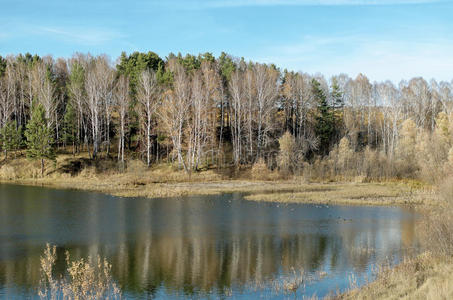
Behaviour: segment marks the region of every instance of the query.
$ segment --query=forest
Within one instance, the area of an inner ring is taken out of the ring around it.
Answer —
[[[420,242],[423,252],[415,256],[407,255],[398,266],[383,265],[376,270],[376,280],[360,288],[355,282],[336,299],[415,297],[448,300],[452,294],[453,221],[453,82],[428,81],[420,76],[396,84],[395,81],[373,82],[361,73],[354,78],[341,74],[327,78],[322,75],[284,70],[273,64],[259,63],[221,53],[219,58],[210,53],[192,55],[170,54],[164,59],[154,52],[123,54],[114,61],[107,56],[76,53],[70,59],[24,54],[0,57],[0,183],[35,185],[66,189],[68,194],[55,202],[87,200],[81,223],[87,223],[95,235],[102,224],[96,212],[104,211],[91,196],[72,195],[74,189],[88,190],[117,196],[120,208],[111,211],[141,212],[126,219],[142,224],[136,228],[150,228],[161,216],[166,228],[173,225],[184,239],[174,241],[163,233],[164,242],[160,243],[148,233],[139,233],[143,248],[129,248],[119,233],[127,264],[115,255],[113,268],[105,259],[98,269],[83,259],[74,261],[68,270],[74,281],[53,280],[57,248],[48,244],[43,256],[31,259],[41,263],[41,281],[51,288],[39,297],[46,298],[49,291],[71,287],[74,292],[112,285],[114,294],[120,291],[112,280],[111,271],[121,280],[140,274],[140,279],[150,275],[155,269],[167,270],[172,283],[190,282],[211,292],[214,283],[194,276],[191,268],[214,274],[227,274],[216,267],[230,263],[215,262],[207,267],[200,260],[189,258],[190,263],[179,264],[177,270],[165,265],[165,257],[143,263],[146,268],[128,265],[133,255],[145,255],[152,249],[183,261],[182,241],[191,241],[190,228],[206,230],[211,236],[214,220],[223,218],[231,212],[231,224],[242,231],[238,217],[242,213],[245,221],[252,217],[248,214],[257,209],[256,220],[272,219],[263,209],[272,206],[256,204],[258,201],[275,202],[272,207],[282,224],[292,224],[295,203],[312,204],[301,208],[324,209],[330,218],[336,204],[341,214],[330,220],[349,250],[344,253],[355,264],[357,257],[361,264],[376,253],[359,236],[370,242],[370,235],[356,232],[355,221],[342,215],[347,211],[346,206],[392,206],[424,216],[418,223],[402,223],[388,232],[399,244],[411,249]],[[244,280],[240,267],[270,274],[278,268],[272,247],[256,252],[264,268],[245,264],[256,253],[237,244],[232,261],[231,277]],[[60,212],[50,207],[40,210],[36,208],[37,190],[28,190],[22,186],[3,184],[4,221],[23,196],[33,203],[23,207],[34,218],[41,213],[41,219],[52,220],[50,212]],[[324,235],[319,243],[302,250],[315,239],[285,236],[279,249],[288,244],[297,257],[282,261],[293,270],[300,253],[317,260],[327,248]],[[218,241],[214,246],[203,242],[186,247],[190,256],[216,259]],[[201,196],[240,195],[241,198],[219,201],[226,208],[216,209]],[[393,223],[384,217],[376,223],[365,214],[359,216],[375,228]],[[296,295],[304,275],[296,275],[297,284],[286,288]],[[24,274],[38,274],[15,262]],[[52,189],[43,190],[43,208]],[[128,209],[124,205],[143,203],[143,207]],[[274,245],[267,237],[256,245]],[[165,214],[167,208],[176,213],[172,220]],[[260,225],[262,228],[282,228],[280,225]],[[208,216],[213,211],[218,211],[222,218]],[[387,249],[393,249],[392,239],[388,239]],[[204,212],[188,218],[188,212]],[[134,197],[137,201],[124,201],[124,197]],[[185,196],[200,195],[185,202]],[[242,203],[251,210],[243,212]],[[253,235],[246,244],[253,245]]]
[[[396,84],[390,81],[372,83],[364,74],[358,74],[355,79],[343,74],[326,78],[322,75],[282,70],[275,65],[252,62],[223,53],[217,58],[210,53],[195,55],[170,54],[164,59],[153,52],[128,54],[124,52],[114,62],[107,56],[76,53],[70,58],[57,58],[27,54],[0,57],[0,145],[6,159],[11,159],[18,153],[25,152],[29,158],[41,160],[44,175],[44,160],[55,160],[56,154],[65,152],[74,155],[84,152],[93,160],[117,160],[119,171],[127,168],[128,159],[139,159],[148,167],[163,162],[171,163],[188,173],[211,168],[229,168],[238,169],[259,166],[268,170],[275,170],[284,176],[301,175],[317,178],[341,178],[361,176],[372,179],[419,177],[428,181],[433,181],[449,171],[453,165],[453,83],[432,81],[417,77]]]

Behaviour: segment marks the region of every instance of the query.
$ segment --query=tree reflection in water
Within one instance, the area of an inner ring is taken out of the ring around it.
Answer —
[[[67,249],[75,259],[83,257],[106,257],[112,265],[113,274],[126,296],[200,295],[213,293],[253,295],[251,286],[290,274],[294,270],[304,270],[306,274],[327,274],[314,282],[307,284],[305,291],[310,295],[315,292],[319,296],[348,286],[348,275],[352,272],[360,279],[369,274],[371,265],[387,259],[396,260],[416,245],[414,227],[415,217],[411,211],[401,208],[323,206],[313,205],[282,205],[244,201],[240,195],[229,195],[175,199],[127,199],[92,193],[6,185],[0,185],[0,296],[32,293],[39,282],[39,258],[47,242],[57,245],[60,258]]]

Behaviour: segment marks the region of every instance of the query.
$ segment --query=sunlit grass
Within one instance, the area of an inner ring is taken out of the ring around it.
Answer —
[[[358,205],[419,205],[426,204],[430,205],[435,204],[437,200],[433,193],[420,189],[414,189],[405,184],[390,182],[384,183],[338,183],[300,185],[290,192],[262,193],[256,193],[245,197],[249,200],[278,202],[289,203],[306,203],[329,204]]]
[[[286,203],[308,203],[354,205],[417,205],[430,214],[429,224],[425,224],[426,234],[431,238],[428,242],[440,249],[435,253],[431,251],[414,258],[406,258],[398,267],[380,266],[375,281],[361,288],[355,288],[352,284],[350,292],[335,295],[334,298],[349,299],[393,299],[397,298],[416,299],[453,299],[453,261],[450,253],[451,237],[451,214],[445,214],[449,209],[441,209],[433,212],[435,207],[445,207],[433,188],[416,180],[390,180],[383,182],[367,182],[362,178],[338,178],[338,182],[308,182],[303,178],[296,177],[284,180],[275,173],[269,172],[264,176],[259,176],[260,172],[257,167],[240,173],[233,179],[214,169],[194,172],[190,175],[170,164],[161,164],[148,168],[138,160],[129,161],[126,170],[121,171],[114,160],[102,160],[96,163],[90,162],[87,154],[74,158],[70,155],[59,155],[56,164],[46,163],[46,176],[41,179],[39,163],[30,161],[23,157],[12,160],[4,161],[0,164],[0,179],[6,182],[14,182],[22,184],[43,185],[58,188],[71,188],[95,191],[126,197],[167,197],[202,194],[213,194],[237,192],[244,193],[246,199],[256,201],[266,201]],[[46,259],[42,260],[42,272],[46,277],[46,288],[41,291],[42,295],[51,299],[53,290],[70,292],[69,284],[53,278],[49,268],[54,263],[52,249],[47,249]],[[77,261],[67,273],[75,275],[81,272],[88,276],[93,284],[100,278],[94,280],[89,270],[106,270],[102,261],[92,265],[87,261]],[[301,290],[305,279],[301,275],[289,278],[285,284],[282,280],[277,287],[279,291],[290,295]],[[450,182],[441,187],[452,199],[451,186]],[[69,169],[80,161],[82,166],[77,170]],[[78,293],[76,288],[71,293]]]
[[[428,252],[414,258],[405,259],[402,263],[396,266],[381,266],[377,271],[377,275],[376,280],[369,284],[359,288],[354,288],[343,294],[332,297],[335,299],[415,299],[453,299],[453,261],[451,257],[441,257]]]
[[[48,243],[40,259],[41,267],[41,272],[40,289],[38,293],[41,299],[82,299],[86,300],[103,299],[121,299],[121,292],[111,276],[111,266],[106,259],[102,260],[99,256],[92,262],[90,257],[87,259],[71,260],[68,252],[66,252],[66,274],[56,278],[54,274],[57,260],[56,246],[50,246]]]
[[[164,163],[147,168],[143,162],[136,160],[127,161],[127,168],[122,172],[115,160],[103,160],[92,162],[86,154],[74,158],[70,155],[59,155],[56,164],[47,162],[45,176],[41,178],[39,164],[23,157],[3,162],[0,166],[0,180],[22,184],[39,185],[62,188],[80,189],[101,192],[124,197],[172,197],[192,195],[210,195],[224,193],[238,192],[247,194],[246,199],[257,201],[266,201],[290,203],[307,203],[357,205],[405,205],[436,204],[431,189],[416,181],[399,181],[395,180],[379,183],[363,183],[353,178],[351,180],[360,182],[315,182],[309,183],[303,178],[296,177],[284,180],[275,173],[269,172],[263,177],[258,176],[256,168],[242,171],[233,177],[227,176],[221,171],[211,169],[188,174],[174,165]]]

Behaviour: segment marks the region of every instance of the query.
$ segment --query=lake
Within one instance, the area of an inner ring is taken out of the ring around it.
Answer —
[[[306,279],[305,287],[298,290],[297,296],[324,296],[330,293],[347,289],[353,281],[359,285],[372,276],[372,270],[378,263],[397,263],[404,255],[417,249],[415,228],[416,216],[410,209],[397,207],[371,207],[270,203],[246,201],[240,194],[159,199],[125,198],[87,192],[12,185],[0,185],[0,298],[36,298],[40,275],[40,257],[47,242],[56,245],[60,263],[64,263],[64,253],[67,249],[73,258],[105,256],[112,265],[113,278],[120,286],[125,299],[214,298],[254,299],[259,296],[266,299],[286,299],[286,295],[275,291],[270,282],[278,282],[303,269]]]

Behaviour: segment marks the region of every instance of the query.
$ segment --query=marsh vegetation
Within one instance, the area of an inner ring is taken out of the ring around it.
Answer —
[[[448,82],[427,81],[419,76],[395,85],[390,82],[371,82],[361,73],[355,79],[342,74],[330,78],[281,70],[275,65],[250,62],[223,53],[217,58],[209,53],[185,56],[170,54],[164,60],[152,52],[123,54],[114,63],[105,55],[76,54],[68,59],[18,54],[0,58],[0,145],[2,153],[0,164],[0,181],[95,191],[118,196],[155,198],[194,195],[218,195],[238,192],[257,205],[266,205],[270,202],[287,207],[298,203],[416,207],[425,217],[426,253],[418,257],[409,257],[397,268],[384,268],[377,274],[377,282],[338,297],[450,297],[449,278],[443,275],[451,267],[452,221],[453,143],[453,86]],[[396,288],[385,295],[378,291],[389,286]]]
[[[66,252],[70,253],[70,261],[78,262],[82,259],[92,267],[97,266],[97,257],[105,258],[111,265],[111,277],[125,298],[174,298],[225,297],[230,294],[235,298],[255,298],[261,295],[279,295],[293,297],[295,286],[299,286],[296,292],[298,298],[315,294],[321,298],[338,287],[342,292],[349,287],[349,275],[354,272],[359,286],[368,275],[371,267],[391,259],[393,264],[399,261],[407,254],[417,252],[418,246],[416,230],[417,216],[411,208],[403,207],[315,205],[311,204],[259,202],[246,200],[239,194],[231,194],[152,199],[116,197],[98,193],[16,185],[0,185],[0,297],[13,298],[36,295],[42,277],[40,273],[42,256],[47,243],[57,246],[53,279],[60,280],[61,276],[70,276],[67,272]],[[303,281],[299,283],[303,271]]]

